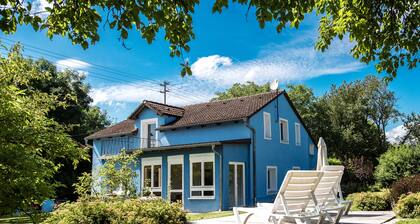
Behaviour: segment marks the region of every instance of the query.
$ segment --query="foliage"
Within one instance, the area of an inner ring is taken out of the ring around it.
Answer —
[[[328,158],[328,164],[331,165],[343,165],[342,161],[336,158],[332,157],[330,158]]]
[[[420,114],[413,113],[410,114],[405,116],[404,116],[402,120],[403,120],[404,128],[408,131],[405,135],[401,140],[401,144],[420,144]]]
[[[418,193],[414,193],[407,195],[403,195],[398,201],[395,207],[394,206],[394,211],[399,217],[406,218],[415,218],[419,219],[420,217],[420,192]]]
[[[380,192],[365,192],[355,193],[348,195],[347,200],[351,200],[352,201],[352,205],[351,209],[353,210],[368,211],[380,211],[389,210],[391,207],[390,198],[390,194],[389,190],[384,190]]]
[[[66,132],[75,140],[80,144],[85,144],[84,139],[87,135],[99,130],[110,124],[106,114],[101,112],[97,106],[92,106],[93,99],[89,96],[90,86],[85,83],[85,75],[73,70],[69,70],[59,71],[53,63],[43,59],[35,61],[27,59],[40,73],[49,73],[48,77],[44,78],[31,79],[28,85],[32,88],[41,92],[55,95],[60,102],[65,102],[65,106],[58,105],[48,112],[48,116],[56,121],[60,124],[66,127]],[[72,166],[70,161],[64,159],[59,161],[63,166],[60,171],[55,175],[55,179],[63,184],[57,190],[57,196],[60,198],[75,199],[73,184],[77,181],[77,177],[84,172],[90,172],[92,166],[90,161],[82,161],[75,170]]]
[[[420,223],[420,219],[402,219],[398,221],[397,220],[396,224],[418,224]]]
[[[81,201],[65,204],[55,211],[52,214],[44,223],[47,224],[64,223],[68,224],[87,223],[131,223],[160,224],[182,224],[186,223],[186,215],[180,204],[167,202],[161,199],[141,200],[135,199],[118,200],[114,199],[106,201],[101,200],[87,201]]]
[[[400,66],[407,65],[410,69],[416,66],[418,60],[419,20],[419,4],[417,0],[377,1],[370,2],[360,1],[355,2],[349,0],[329,1],[325,0],[307,1],[303,0],[279,2],[275,1],[262,1],[232,0],[248,8],[248,12],[255,12],[255,17],[262,29],[266,23],[275,22],[277,32],[281,32],[286,25],[297,28],[304,19],[305,15],[315,11],[321,17],[318,30],[319,34],[315,47],[319,50],[324,51],[330,46],[333,39],[348,37],[354,45],[350,53],[356,58],[365,63],[377,62],[376,67],[378,73],[384,71],[388,73],[390,78],[395,77]],[[7,34],[16,32],[18,25],[25,24],[31,25],[36,30],[47,30],[47,35],[51,38],[56,35],[67,36],[74,44],[80,44],[85,50],[90,45],[96,43],[100,38],[98,31],[100,23],[118,31],[124,47],[130,30],[135,29],[149,44],[153,41],[160,30],[164,30],[164,39],[169,42],[170,56],[177,56],[183,58],[182,52],[191,50],[188,44],[195,36],[193,30],[193,14],[199,0],[185,1],[155,1],[151,2],[135,1],[103,1],[87,0],[82,2],[75,0],[59,1],[47,0],[51,5],[44,10],[36,12],[30,1],[24,1],[4,0],[0,9],[0,30]],[[211,11],[221,13],[229,4],[229,0],[216,0]],[[188,62],[183,62],[181,76],[191,75],[191,70]]]
[[[94,182],[91,173],[87,173],[85,172],[80,176],[78,178],[78,182],[74,184],[75,192],[79,197],[84,198],[88,197],[89,196],[94,192],[92,192],[94,189]]]
[[[378,183],[383,186],[389,186],[395,181],[403,177],[412,176],[410,175],[418,174],[420,170],[420,145],[415,146],[399,145],[401,146],[392,147],[385,153],[381,155],[379,159],[379,163],[375,170],[375,177]]]
[[[216,93],[216,97],[212,99],[212,101],[229,99],[243,96],[247,96],[254,95],[260,93],[269,92],[270,90],[270,84],[268,83],[262,85],[258,85],[253,82],[247,82],[244,84],[236,83],[231,87],[223,92],[218,92]]]
[[[136,190],[134,180],[137,174],[133,168],[136,164],[137,159],[141,152],[139,151],[135,151],[129,155],[125,150],[121,150],[121,151],[118,155],[107,157],[105,164],[99,168],[98,175],[100,179],[99,182],[101,186],[101,194],[112,195],[116,192],[122,192],[123,197],[135,196]]]
[[[49,74],[40,72],[35,68],[31,62],[23,58],[19,46],[15,46],[10,52],[6,58],[0,57],[0,167],[0,212],[13,212],[18,209],[29,214],[35,205],[39,205],[43,200],[54,197],[54,190],[59,184],[52,179],[63,165],[57,161],[66,158],[75,166],[82,160],[87,158],[86,151],[78,146],[71,138],[60,124],[48,117],[48,113],[58,106],[65,107],[65,102],[60,101],[56,95],[42,92],[32,88],[29,84],[33,80],[49,78]]]
[[[393,203],[397,202],[401,195],[420,192],[420,174],[416,174],[416,175],[405,177],[402,178],[397,181],[394,182],[391,186],[391,196]]]

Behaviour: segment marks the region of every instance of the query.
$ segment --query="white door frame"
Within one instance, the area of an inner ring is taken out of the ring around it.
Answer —
[[[245,184],[245,163],[243,162],[229,162],[229,166],[232,165],[234,165],[234,193],[235,193],[234,197],[235,201],[235,205],[233,206],[245,206],[246,202]],[[237,175],[237,165],[242,165],[243,172],[242,170],[243,177],[242,179],[243,185],[242,183],[243,189],[243,204],[241,205],[238,204],[238,193],[237,188],[238,190]],[[230,171],[229,174],[230,176]]]
[[[167,157],[168,173],[168,179],[167,183],[168,187],[168,197],[169,201],[171,200],[170,195],[171,197],[171,192],[181,192],[182,194],[182,206],[184,206],[184,165],[184,155],[177,155],[175,156],[169,156]],[[181,176],[182,180],[182,189],[180,190],[174,190],[170,189],[171,171],[171,165],[175,165],[176,164],[181,164],[182,166],[182,172]]]

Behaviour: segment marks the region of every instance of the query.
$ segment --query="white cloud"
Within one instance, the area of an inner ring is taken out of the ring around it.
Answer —
[[[49,13],[45,11],[47,10],[44,8],[48,7],[52,7],[53,5],[54,4],[50,3],[46,0],[33,0],[32,2],[32,6],[31,13],[37,15],[43,19],[45,19],[49,14]]]
[[[386,136],[389,142],[395,144],[395,143],[399,143],[406,134],[407,132],[406,128],[402,125],[400,125],[396,127],[387,132],[386,131]]]
[[[90,94],[94,101],[93,104],[96,105],[100,104],[115,105],[119,103],[138,103],[144,100],[149,100],[159,102],[163,102],[163,94],[159,92],[161,86],[150,84],[146,84],[139,82],[141,83],[123,84],[111,85],[92,89],[91,94]],[[214,95],[213,89],[204,89],[200,87],[202,85],[192,85],[193,80],[189,81],[185,81],[194,87],[188,89],[180,87],[179,88],[168,86],[172,90],[167,95],[167,103],[171,105],[184,105],[207,101],[213,97]]]
[[[217,85],[229,86],[237,82],[243,83],[247,81],[253,81],[257,83],[262,83],[271,81],[276,79],[283,83],[287,82],[304,80],[325,75],[340,74],[357,71],[364,67],[362,64],[354,60],[348,53],[352,46],[348,41],[335,41],[326,52],[321,52],[317,51],[313,48],[313,44],[308,44],[307,40],[303,37],[302,41],[293,40],[293,45],[283,44],[279,45],[271,44],[262,49],[257,58],[240,62],[233,63],[231,58],[225,56],[215,55],[200,58],[192,64],[192,69],[193,75],[199,79],[205,80],[217,83]]]
[[[67,59],[65,59],[56,61],[56,64],[59,70],[70,69],[76,70],[85,75],[89,74],[87,73],[89,72],[82,70],[89,68],[91,65],[88,63],[80,60],[69,58]]]

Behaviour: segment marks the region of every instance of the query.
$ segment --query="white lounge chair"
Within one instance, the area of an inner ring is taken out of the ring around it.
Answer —
[[[317,219],[318,223],[322,223],[326,215],[317,208],[317,203],[314,192],[323,175],[323,171],[288,171],[285,177],[278,193],[275,199],[274,203],[259,203],[256,208],[252,208],[234,207],[233,210],[237,224],[245,224],[252,215],[256,216],[260,219],[267,223],[271,223],[275,224],[282,223],[285,221],[294,221],[297,223],[310,223],[310,219]],[[307,210],[307,205],[312,201],[315,205],[312,210]],[[240,212],[244,212],[248,213],[243,221],[241,221]]]
[[[327,166],[322,167],[321,171],[341,171],[342,173],[342,174],[337,182],[335,189],[335,191],[339,204],[345,206],[345,208],[343,212],[343,215],[348,215],[348,213],[351,207],[352,203],[352,201],[346,200],[345,199],[343,196],[343,194],[341,188],[341,184],[342,176],[344,172],[344,166],[327,165]]]
[[[318,207],[321,211],[325,212],[326,216],[329,220],[331,222],[335,224],[339,223],[339,221],[346,207],[347,206],[341,203],[337,196],[337,187],[340,183],[343,174],[344,168],[343,166],[325,166],[320,170],[324,173],[315,191],[315,196],[318,203],[317,206],[313,203],[310,203],[308,207]],[[337,211],[337,215],[334,219],[332,218],[331,211]]]

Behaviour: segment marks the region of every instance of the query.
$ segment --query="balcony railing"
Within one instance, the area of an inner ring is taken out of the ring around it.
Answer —
[[[161,144],[159,144],[159,140],[154,139],[150,138],[141,138],[140,141],[141,144],[140,145],[141,148],[150,148],[157,147]]]

